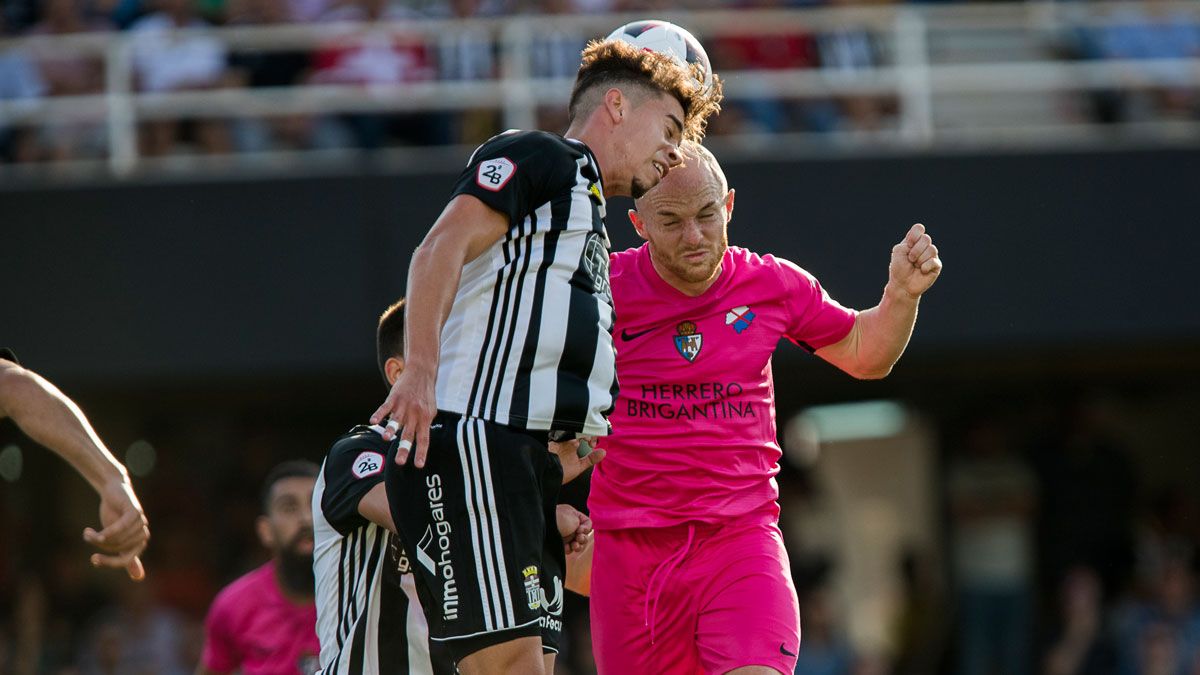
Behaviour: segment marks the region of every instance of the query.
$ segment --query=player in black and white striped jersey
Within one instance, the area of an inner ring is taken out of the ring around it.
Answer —
[[[357,426],[334,443],[322,467],[313,494],[314,550],[318,636],[321,644],[320,675],[357,675],[369,673],[390,673],[396,675],[440,675],[456,673],[452,658],[442,644],[431,640],[413,578],[411,563],[396,537],[383,486],[383,462],[395,443],[382,440],[383,427]],[[560,506],[557,515],[559,532],[570,538],[565,584],[567,588],[586,594],[586,579],[590,562],[590,520],[571,507]],[[377,332],[377,351],[381,373],[390,384],[403,369],[403,299],[382,313]],[[569,478],[594,465],[601,457],[575,458],[573,446],[559,450],[567,458]],[[560,587],[557,597],[541,598],[547,625],[559,620],[562,599]],[[562,628],[546,632],[552,640]]]
[[[456,671],[445,648],[429,641],[427,624],[416,591],[409,561],[399,545],[398,538],[386,527],[390,517],[383,488],[383,465],[390,443],[382,439],[382,427],[357,426],[338,440],[329,452],[314,489],[314,564],[316,581],[317,631],[321,644],[320,675],[364,675],[368,673],[401,673],[415,675],[453,675]]]
[[[313,491],[314,565],[316,585],[317,633],[321,646],[319,675],[365,675],[369,673],[389,673],[397,675],[454,675],[456,668],[444,647],[430,642],[428,628],[411,571],[411,565],[395,534],[383,483],[385,459],[393,442],[383,440],[383,427],[358,426],[338,439],[329,450]],[[389,385],[403,368],[403,300],[382,313],[377,330],[377,354],[380,371]]]
[[[609,433],[606,417],[617,394],[611,329],[614,318],[608,283],[609,240],[603,223],[606,197],[642,195],[680,162],[678,146],[686,136],[700,137],[707,116],[718,108],[719,87],[706,91],[669,57],[611,40],[585,48],[569,107],[570,126],[565,137],[543,132],[510,132],[489,140],[475,152],[459,180],[451,200],[415,254],[409,269],[407,367],[370,421],[388,426],[387,438],[400,430],[395,462],[385,466],[387,491],[399,534],[408,550],[422,549],[429,564],[415,566],[434,640],[448,642],[461,669],[475,673],[544,673],[538,596],[554,594],[549,568],[562,565],[561,554],[542,557],[554,535],[551,525],[562,469],[547,449],[548,440]]]

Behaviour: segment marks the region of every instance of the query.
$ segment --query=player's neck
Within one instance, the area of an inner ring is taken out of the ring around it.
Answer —
[[[608,134],[593,121],[575,121],[563,135],[568,138],[572,138],[583,142],[592,152],[603,176],[604,198],[617,196],[631,196],[631,177],[616,164],[615,156],[605,142]]]
[[[720,277],[724,267],[720,263],[710,278],[697,282],[689,282],[677,276],[660,264],[653,253],[653,248],[651,248],[650,260],[654,270],[663,281],[684,295],[691,297],[700,296],[713,286]]]

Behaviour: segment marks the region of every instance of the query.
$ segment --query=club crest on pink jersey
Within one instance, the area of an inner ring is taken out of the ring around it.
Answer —
[[[747,306],[743,305],[732,309],[727,312],[725,319],[726,325],[732,325],[736,333],[740,334],[749,327],[755,317],[755,313]]]
[[[677,325],[677,335],[674,336],[674,344],[679,354],[690,363],[695,361],[702,348],[702,334],[697,332],[697,328],[695,323],[691,321],[684,321]]]

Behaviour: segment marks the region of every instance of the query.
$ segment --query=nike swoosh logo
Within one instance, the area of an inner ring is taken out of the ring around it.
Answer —
[[[791,652],[786,649],[782,643],[779,648],[781,653],[787,656],[796,658],[797,654]]]
[[[630,333],[627,329],[622,329],[621,337],[623,341],[631,341],[654,330],[654,328],[650,328],[645,330],[634,333]]]

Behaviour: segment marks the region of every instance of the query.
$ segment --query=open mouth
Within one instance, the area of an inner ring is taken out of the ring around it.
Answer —
[[[667,171],[666,166],[656,161],[652,162],[652,163],[656,171],[658,172],[660,180],[665,177]]]

